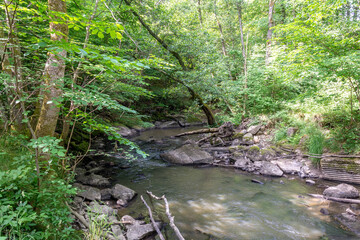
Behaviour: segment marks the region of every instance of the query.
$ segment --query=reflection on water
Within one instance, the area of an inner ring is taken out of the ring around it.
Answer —
[[[133,189],[142,195],[148,190],[159,196],[165,194],[170,203],[170,209],[175,218],[175,222],[187,239],[229,239],[233,240],[246,239],[320,239],[342,239],[357,239],[342,229],[328,217],[319,215],[319,210],[327,204],[318,199],[307,198],[306,193],[318,191],[312,186],[308,186],[303,181],[282,179],[284,184],[280,183],[280,179],[246,175],[239,171],[231,169],[211,168],[199,168],[179,166],[169,166],[161,161],[158,156],[159,152],[164,151],[167,147],[157,146],[153,144],[143,144],[142,147],[151,154],[148,160],[138,160],[132,163],[132,168],[121,170],[113,177],[115,181]],[[139,197],[126,209],[119,214],[130,214],[134,216],[147,212]],[[158,202],[156,208],[157,216],[163,216],[165,211]],[[265,183],[264,185],[255,184],[250,181],[254,177]],[[134,181],[134,176],[139,175],[144,176],[138,181]],[[171,140],[165,143],[171,145]],[[174,235],[172,239],[176,239]]]

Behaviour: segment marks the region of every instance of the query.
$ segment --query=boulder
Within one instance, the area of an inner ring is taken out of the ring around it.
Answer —
[[[136,194],[136,192],[131,189],[124,186],[120,184],[116,184],[115,186],[111,188],[111,194],[113,198],[120,200],[122,200],[122,203],[127,203],[131,200],[133,199]]]
[[[252,135],[256,135],[260,130],[262,126],[263,125],[252,125],[254,126],[250,126],[247,130],[247,132],[251,133]]]
[[[263,175],[278,177],[281,177],[283,174],[283,172],[277,165],[270,162],[264,161],[257,161],[255,165],[255,166],[260,167],[259,173]]]
[[[112,196],[111,194],[111,190],[110,188],[106,188],[101,190],[100,189],[101,195],[101,199],[102,201],[106,200],[110,200]]]
[[[75,183],[73,186],[77,188],[79,191],[77,192],[77,196],[79,196],[91,201],[97,200],[101,200],[101,194],[100,190],[94,187],[88,186],[83,185],[78,183]]]
[[[323,191],[323,195],[327,197],[346,198],[359,198],[359,192],[355,187],[348,184],[338,184],[340,185],[329,187]]]
[[[106,187],[110,185],[110,183],[108,179],[102,176],[97,174],[92,173],[88,175],[81,175],[76,179],[80,182],[84,184],[99,187]]]
[[[252,163],[249,159],[245,158],[240,158],[242,159],[237,159],[235,163],[234,162],[234,167],[237,168],[238,168],[244,171],[248,171],[249,167],[253,166],[252,165]]]
[[[171,163],[178,164],[188,165],[191,164],[207,164],[212,163],[213,159],[213,158],[210,153],[207,152],[202,150],[198,147],[191,145],[185,145],[177,149],[170,151],[167,152],[160,155],[163,159]]]
[[[242,140],[243,138],[243,144],[248,145],[250,145],[254,143],[254,138],[252,133],[247,133],[243,136]]]
[[[106,205],[100,205],[98,202],[94,201],[92,202],[91,202],[89,207],[89,211],[98,215],[115,216],[117,214],[117,210],[110,207]]]
[[[260,150],[261,160],[268,161],[269,161],[275,158],[276,156],[276,151],[274,149],[270,148],[264,148]]]
[[[116,131],[117,133],[124,137],[132,137],[136,135],[137,135],[138,132],[135,129],[131,129],[125,126],[119,126]]]
[[[258,146],[254,145],[255,146],[251,146],[248,150],[246,154],[247,157],[253,161],[257,161],[261,160],[260,149]]]
[[[295,160],[281,160],[277,161],[272,162],[278,165],[277,166],[285,173],[288,174],[296,174],[300,172],[302,164],[299,162]]]
[[[145,238],[151,235],[156,233],[156,231],[152,224],[146,224],[142,225],[138,224],[134,224],[134,225],[129,226],[126,236],[128,240],[140,240]],[[156,223],[160,230],[161,226],[161,223]]]

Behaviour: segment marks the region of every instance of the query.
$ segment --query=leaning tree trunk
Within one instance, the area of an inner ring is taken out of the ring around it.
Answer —
[[[56,104],[60,99],[62,95],[62,90],[63,80],[65,73],[65,63],[66,51],[62,50],[57,54],[50,52],[45,66],[44,75],[44,88],[42,92],[43,95],[42,104],[39,117],[36,128],[36,137],[48,136],[52,136],[54,135],[60,109]],[[61,13],[66,13],[66,0],[48,0],[48,4],[50,12],[51,18],[50,26],[51,38],[52,41],[56,41],[67,40],[68,32],[68,27],[66,23],[61,23],[62,19],[56,14]]]
[[[163,39],[162,39],[153,31],[151,29],[145,22],[139,14],[134,10],[130,10],[134,16],[138,19],[141,24],[148,32],[159,44],[176,58],[183,71],[187,71],[189,69],[188,68],[179,53],[172,50],[171,49]],[[157,71],[161,72],[176,82],[177,82],[185,86],[188,90],[194,100],[198,101],[198,104],[205,114],[207,118],[209,126],[210,125],[214,125],[216,122],[213,114],[210,107],[206,104],[204,102],[200,95],[196,94],[194,90],[188,86],[185,82],[181,80],[176,78],[162,70],[156,69]],[[131,5],[129,0],[124,0],[124,1],[128,6],[132,6]]]

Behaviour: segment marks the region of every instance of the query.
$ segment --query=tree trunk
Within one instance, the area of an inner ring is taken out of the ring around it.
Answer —
[[[244,39],[243,28],[242,17],[242,13],[241,2],[238,2],[237,5],[238,15],[238,19],[239,23],[240,33],[242,48],[242,54],[244,61],[244,74],[246,71],[246,66],[245,62],[246,57],[245,48]]]
[[[50,52],[46,63],[43,78],[44,76],[44,87],[42,104],[39,117],[36,128],[36,137],[50,136],[54,135],[59,114],[60,108],[55,105],[59,102],[62,95],[62,91],[63,79],[65,75],[65,65],[66,51],[62,50],[57,54]],[[48,4],[51,16],[50,29],[52,41],[59,41],[63,40],[67,41],[68,32],[68,28],[67,24],[55,22],[61,19],[55,14],[60,13],[66,13],[66,0],[48,0]]]
[[[203,27],[202,12],[201,7],[201,0],[197,0],[199,1],[197,2],[198,4],[198,6],[199,20],[201,28]]]
[[[22,69],[21,58],[21,51],[18,39],[16,33],[16,25],[17,5],[12,2],[8,0],[4,0],[4,6],[6,18],[6,23],[8,30],[7,42],[6,40],[2,47],[2,68],[4,72],[11,76],[10,87],[7,91],[8,93],[8,101],[10,105],[10,122],[13,129],[24,134],[26,127],[23,121],[23,117],[21,108],[19,100],[21,97],[22,85],[22,74],[21,67]],[[10,51],[9,55],[5,52]]]
[[[273,17],[274,11],[275,1],[277,0],[269,0],[269,4],[268,19],[268,30],[267,34],[266,51],[265,66],[269,65],[270,61],[271,54],[272,36],[273,31],[272,29],[274,26],[274,21]]]

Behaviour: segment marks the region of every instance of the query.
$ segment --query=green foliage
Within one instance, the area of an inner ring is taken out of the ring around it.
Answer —
[[[58,145],[59,140],[52,137],[45,137],[27,142],[23,137],[6,136],[0,137],[0,146],[5,152],[1,157],[1,161],[8,161],[7,169],[0,170],[0,235],[12,239],[73,239],[76,237],[70,224],[72,221],[69,210],[66,206],[66,202],[76,193],[74,188],[68,182],[68,178],[60,178],[58,174],[52,170],[50,175],[45,173],[52,169],[61,169],[58,161],[63,155],[65,150]],[[42,168],[39,176],[36,172],[35,153],[30,148],[36,148],[50,154],[50,160],[45,164],[40,165],[48,168]],[[11,147],[13,144],[17,144],[16,148]],[[10,138],[12,143],[9,142]]]

